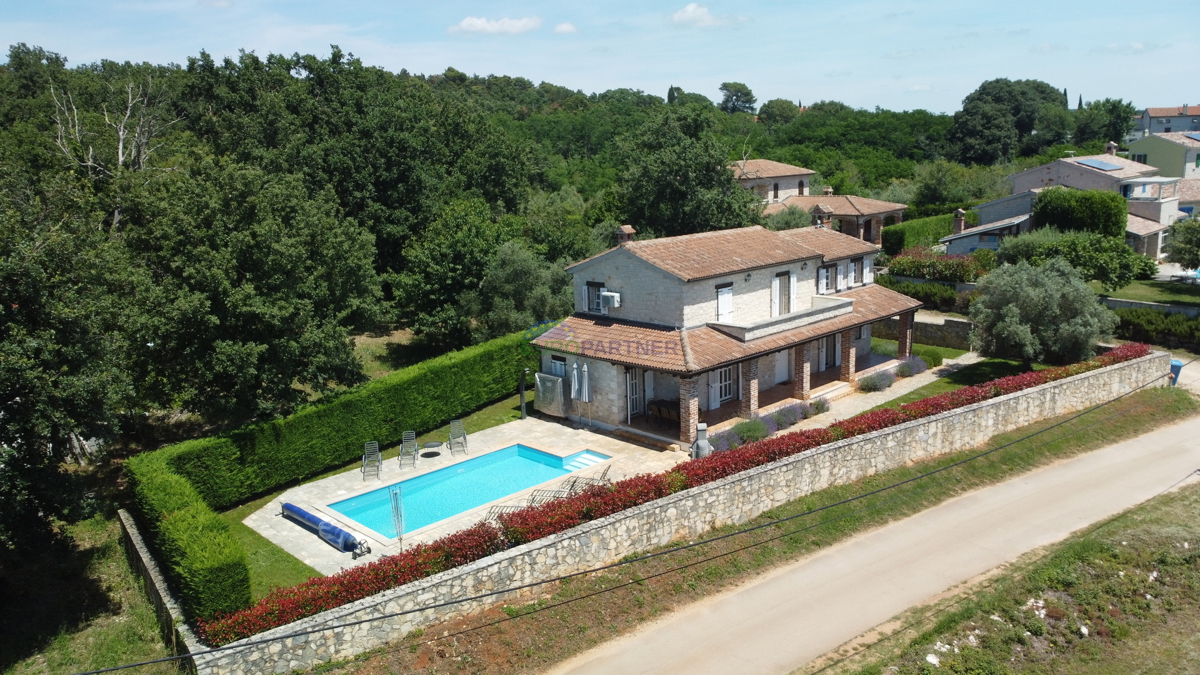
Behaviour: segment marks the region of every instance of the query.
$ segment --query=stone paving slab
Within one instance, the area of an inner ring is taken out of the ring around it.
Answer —
[[[637,474],[661,472],[688,458],[687,453],[653,450],[601,433],[557,422],[529,417],[468,435],[469,455],[450,456],[444,446],[439,457],[418,459],[416,467],[401,467],[395,458],[386,460],[380,478],[364,478],[359,468],[289,489],[242,521],[270,541],[323,574],[327,575],[400,552],[400,545],[327,508],[329,504],[357,494],[405,480],[520,443],[554,455],[565,456],[587,449],[608,455],[611,459],[584,470],[572,473],[404,535],[403,547],[430,541],[470,526],[484,518],[491,507],[498,505],[522,505],[534,489],[553,488],[575,475],[598,476],[610,464],[609,479],[616,480]],[[283,502],[289,502],[316,514],[368,540],[372,553],[354,559],[350,553],[340,552],[300,525],[279,515]]]

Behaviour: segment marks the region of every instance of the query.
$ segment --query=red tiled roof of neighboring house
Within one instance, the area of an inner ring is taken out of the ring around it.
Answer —
[[[1200,202],[1200,179],[1182,179],[1177,185],[1177,192],[1180,203],[1184,204]]]
[[[771,178],[815,174],[815,171],[805,168],[765,159],[752,159],[732,163],[728,167],[733,170],[736,179]]]
[[[809,248],[819,251],[827,261],[877,253],[882,248],[871,243],[846,234],[825,228],[811,227],[805,227],[796,229],[777,231],[779,236],[799,243]]]
[[[1147,108],[1146,111],[1150,117],[1160,117],[1194,115],[1200,116],[1200,105],[1189,105],[1186,113],[1183,106],[1152,108]]]
[[[780,202],[769,205],[764,210],[764,215],[772,215],[792,206],[810,211],[818,205],[827,206],[834,216],[851,216],[856,217],[877,215],[902,211],[908,208],[906,204],[895,203],[850,195],[795,195],[786,198]]]
[[[1139,236],[1147,236],[1167,229],[1171,226],[1152,220],[1148,219],[1132,214],[1128,214],[1126,231]]]
[[[1116,155],[1101,154],[1088,156],[1062,158],[1056,161],[1068,162],[1098,173],[1119,178],[1131,178],[1158,172],[1158,168]],[[1080,164],[1080,160],[1097,160],[1120,166],[1120,169],[1108,171]]]
[[[821,256],[820,252],[779,236],[774,232],[758,226],[622,243],[618,247],[685,281],[704,279]],[[597,256],[568,267],[568,271]]]
[[[1190,148],[1200,148],[1200,141],[1192,136],[1200,136],[1200,132],[1160,132],[1151,135],[1162,138]]]
[[[631,366],[681,374],[697,373],[783,349],[920,308],[921,302],[876,284],[871,284],[831,296],[854,299],[853,310],[848,314],[745,342],[714,328],[706,327],[684,330],[614,321],[603,317],[574,315],[531,342],[542,348]]]

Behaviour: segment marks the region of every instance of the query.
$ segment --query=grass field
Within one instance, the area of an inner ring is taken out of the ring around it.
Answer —
[[[939,656],[939,672],[994,674],[1126,675],[1132,673],[1200,673],[1200,555],[1195,548],[1200,538],[1200,485],[1191,485],[1176,492],[1161,496],[1017,563],[979,589],[943,599],[931,607],[916,607],[890,623],[904,627],[839,662],[826,663],[822,672],[832,675],[914,675],[932,672],[928,654]],[[934,647],[938,644],[950,646],[945,652]],[[815,665],[799,672],[816,673]],[[1040,607],[1028,606],[1031,601],[1043,603]]]
[[[1198,403],[1183,389],[1157,389],[1140,392],[1097,412],[1088,413],[1040,437],[1021,441],[1024,436],[1064,420],[1055,418],[990,440],[991,448],[1014,440],[1019,442],[984,458],[948,469],[937,480],[917,481],[903,494],[887,492],[823,512],[816,521],[805,518],[602,573],[575,579],[546,589],[546,594],[530,604],[500,608],[471,618],[432,627],[412,635],[380,654],[366,656],[322,671],[367,674],[455,672],[488,673],[537,672],[600,643],[615,638],[670,611],[719,592],[865,530],[917,512],[971,490],[1016,476],[1036,467],[1152,430],[1196,413]],[[927,462],[878,474],[854,484],[828,489],[784,505],[737,527],[742,528],[809,511],[951,464],[975,451],[944,456]],[[736,553],[731,551],[754,541],[763,545]],[[684,563],[697,563],[691,568],[669,572]],[[733,531],[729,526],[710,533],[714,536]],[[489,626],[483,624],[513,617],[520,618]],[[594,594],[626,583],[623,588]],[[723,552],[730,555],[704,561]],[[801,533],[798,529],[818,525]]]
[[[991,358],[965,366],[948,375],[872,409],[896,408],[901,405],[961,388],[1020,373],[1025,372],[1023,364],[1015,361]],[[1035,364],[1034,370],[1044,369],[1050,366]]]
[[[871,351],[876,354],[895,356],[898,350],[898,345],[895,340],[891,340],[879,338],[871,338]],[[923,349],[936,351],[941,354],[943,359],[947,360],[957,358],[967,353],[966,351],[952,348],[927,345],[913,345],[919,346]]]
[[[1135,281],[1129,285],[1117,291],[1109,293],[1104,291],[1099,283],[1094,281],[1089,284],[1097,293],[1119,299],[1190,306],[1200,306],[1200,285],[1191,285],[1178,282],[1148,280],[1150,281]]]

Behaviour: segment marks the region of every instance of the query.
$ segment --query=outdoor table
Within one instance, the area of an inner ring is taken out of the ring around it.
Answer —
[[[440,456],[440,449],[444,443],[436,441],[424,443],[422,447],[426,450],[420,455],[424,458],[430,458]]]

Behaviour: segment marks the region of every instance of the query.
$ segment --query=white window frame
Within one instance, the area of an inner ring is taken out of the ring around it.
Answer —
[[[823,266],[818,269],[818,294],[823,295],[833,293],[832,285],[835,266]]]
[[[728,366],[714,371],[717,381],[717,394],[719,405],[735,399],[736,395],[736,378],[734,374],[734,370],[735,366]]]
[[[863,260],[863,264],[864,268],[863,273],[864,285],[873,283],[873,256],[866,256]]]
[[[730,323],[734,321],[733,289],[732,284],[720,286],[716,288],[717,296],[717,321],[720,323]],[[723,313],[723,304],[727,305]]]
[[[586,296],[585,301],[586,307],[585,312],[595,314],[604,314],[606,312],[601,299],[601,293],[607,289],[602,286],[597,285],[593,282],[585,284],[585,292]]]

